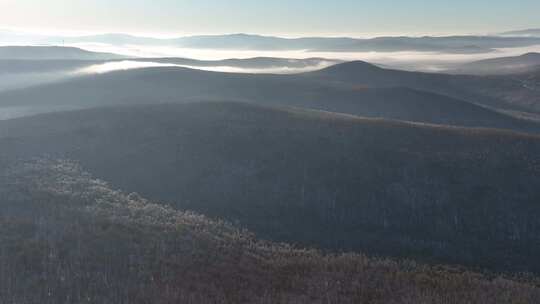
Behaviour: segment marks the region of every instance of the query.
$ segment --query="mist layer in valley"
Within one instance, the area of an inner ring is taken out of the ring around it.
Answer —
[[[56,82],[91,74],[101,74],[116,71],[154,67],[179,67],[219,72],[261,74],[259,73],[282,74],[291,74],[312,71],[324,68],[343,61],[333,59],[315,58],[294,59],[288,58],[260,57],[237,59],[209,60],[201,60],[178,57],[170,57],[150,58],[126,56],[102,52],[92,52],[78,48],[70,47],[40,46],[0,46],[0,91],[19,89]]]
[[[407,37],[343,38],[321,37],[295,38],[284,38],[242,34],[167,38],[140,37],[122,34],[109,34],[73,37],[42,35],[0,30],[0,44],[7,47],[0,47],[0,92],[57,82],[89,74],[97,74],[122,70],[153,67],[180,67],[219,72],[240,73],[293,74],[319,70],[341,62],[362,60],[387,68],[414,71],[475,74],[496,74],[504,70],[492,68],[495,64],[483,68],[480,61],[508,57],[515,57],[527,53],[540,52],[540,37],[535,36],[531,29],[525,37],[521,32],[511,32],[488,36]],[[504,72],[511,73],[517,69],[512,66]],[[474,65],[470,62],[480,62]]]
[[[533,33],[538,32],[530,29],[525,36],[522,32],[512,32],[489,35],[405,37],[407,36],[363,38],[335,37],[312,37],[288,38],[243,34],[190,36],[170,38],[143,37],[124,34],[106,34],[72,37],[22,33],[0,30],[0,45],[58,45],[75,47],[99,53],[112,53],[130,57],[154,58],[171,57],[190,58],[200,60],[221,60],[235,58],[242,59],[262,57],[304,59],[309,58],[325,58],[329,60],[351,61],[361,60],[401,69],[438,72],[448,70],[467,62],[509,56],[515,56],[530,52],[540,52],[540,38]]]

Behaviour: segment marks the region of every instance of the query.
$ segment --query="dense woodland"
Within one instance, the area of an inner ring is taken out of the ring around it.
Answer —
[[[238,224],[267,239],[338,252],[358,251],[373,255],[418,259],[423,262],[466,265],[479,270],[540,273],[540,221],[540,198],[537,186],[540,182],[540,138],[506,131],[425,126],[294,109],[267,108],[243,103],[198,103],[194,104],[111,108],[51,114],[3,122],[0,126],[0,143],[5,147],[0,154],[7,161],[45,155],[76,160],[93,174],[128,192],[137,192],[146,197],[169,204],[181,210],[190,210]]]
[[[491,276],[441,266],[431,267],[409,261],[396,262],[389,260],[368,258],[358,254],[324,255],[312,250],[299,250],[285,245],[257,240],[249,233],[222,222],[217,222],[193,213],[178,211],[160,204],[152,203],[136,194],[127,194],[111,189],[105,182],[94,179],[73,162],[40,159],[2,168],[0,195],[2,207],[0,215],[0,297],[3,303],[201,303],[503,303],[531,303],[540,298],[540,290],[531,278],[507,278]]]

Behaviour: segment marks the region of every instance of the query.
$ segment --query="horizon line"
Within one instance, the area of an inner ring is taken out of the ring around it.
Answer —
[[[239,35],[280,38],[288,39],[309,38],[339,38],[368,39],[384,37],[408,37],[412,38],[431,37],[473,36],[495,36],[510,32],[515,32],[533,30],[540,30],[540,25],[538,28],[532,27],[525,29],[521,29],[496,32],[440,32],[424,33],[400,32],[358,33],[320,33],[316,34],[312,33],[254,33],[238,31],[239,32],[217,32],[211,33],[207,32],[203,33],[169,33],[125,31],[100,31],[68,30],[70,31],[51,29],[29,29],[17,28],[6,26],[0,26],[0,32],[10,32],[14,34],[27,35],[68,37],[78,37],[108,35],[122,35],[140,38],[149,38],[163,40],[175,39],[200,36],[230,36]]]

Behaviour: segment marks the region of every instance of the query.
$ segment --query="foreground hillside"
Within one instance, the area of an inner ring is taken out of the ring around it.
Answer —
[[[398,262],[370,259],[358,254],[326,256],[316,252],[294,249],[287,246],[259,241],[246,232],[192,213],[179,211],[152,203],[135,194],[128,195],[111,189],[106,183],[94,179],[74,164],[67,161],[35,160],[10,166],[1,163],[0,180],[0,229],[0,299],[2,303],[46,304],[67,303],[202,303],[480,303],[536,303],[540,298],[540,289],[529,283],[499,278],[488,278],[478,274],[441,267],[431,268],[412,262]]]
[[[78,161],[92,173],[127,191],[138,192],[149,198],[169,203],[180,209],[193,210],[215,218],[223,218],[241,225],[266,238],[336,251],[361,251],[371,254],[422,259],[429,262],[459,264],[497,271],[540,273],[540,223],[537,219],[540,215],[540,138],[495,130],[432,127],[294,109],[269,108],[239,103],[196,103],[192,104],[108,108],[52,114],[0,122],[0,158],[6,161],[42,155],[72,159]]]

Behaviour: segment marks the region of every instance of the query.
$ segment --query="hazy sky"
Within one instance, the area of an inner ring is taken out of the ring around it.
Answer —
[[[176,34],[231,33],[236,32],[289,35],[354,35],[387,34],[439,34],[462,33],[486,33],[517,29],[540,27],[540,0],[383,0],[373,1],[351,0],[272,0],[268,1],[244,0],[41,0],[0,0],[0,28],[58,31],[151,33],[172,35]]]

